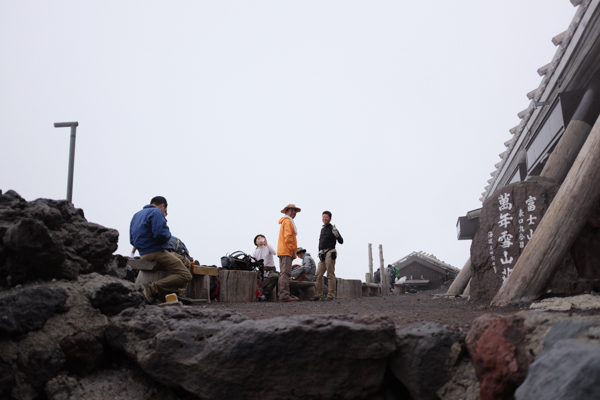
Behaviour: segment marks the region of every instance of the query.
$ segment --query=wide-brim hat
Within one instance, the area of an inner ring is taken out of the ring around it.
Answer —
[[[302,252],[306,252],[306,249],[301,248],[303,247],[298,247],[297,251],[295,252],[298,254]]]
[[[288,204],[282,211],[281,209],[281,213],[285,213],[284,214],[290,209],[295,209],[297,213],[298,212],[300,212],[302,210],[294,205],[296,204]]]

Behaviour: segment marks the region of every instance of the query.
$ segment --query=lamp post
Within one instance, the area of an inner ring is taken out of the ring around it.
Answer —
[[[73,176],[74,170],[75,147],[76,133],[76,127],[78,126],[78,122],[66,122],[54,123],[54,128],[71,127],[70,144],[69,164],[68,175],[67,200],[72,203]]]

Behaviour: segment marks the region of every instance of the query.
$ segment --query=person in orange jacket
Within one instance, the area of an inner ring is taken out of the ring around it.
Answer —
[[[278,283],[278,293],[280,301],[286,302],[293,301],[297,301],[297,298],[290,296],[289,288],[292,266],[292,261],[297,257],[297,242],[296,238],[297,232],[297,228],[294,221],[296,214],[302,210],[293,204],[289,204],[280,212],[286,215],[279,220],[280,228],[277,251],[277,255],[280,260],[280,275]]]

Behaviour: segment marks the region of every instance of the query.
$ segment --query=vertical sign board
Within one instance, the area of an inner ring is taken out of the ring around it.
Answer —
[[[470,293],[473,298],[480,300],[488,300],[494,297],[497,292],[514,268],[518,259],[532,236],[558,189],[558,185],[540,178],[529,181],[513,183],[497,191],[485,201],[479,219],[480,227],[472,242],[471,251],[473,270],[473,277],[471,282]]]

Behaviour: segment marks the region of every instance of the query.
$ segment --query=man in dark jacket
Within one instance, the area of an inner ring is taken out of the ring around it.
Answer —
[[[184,295],[188,282],[192,280],[192,276],[189,270],[173,252],[168,251],[171,234],[165,216],[167,209],[167,200],[161,196],[153,197],[151,202],[133,216],[130,226],[130,243],[138,250],[141,260],[156,261],[160,268],[171,273],[169,276],[154,282],[143,284],[143,292],[147,302],[152,303],[156,300],[164,300],[166,294],[174,293],[178,295],[180,299],[185,298]]]
[[[343,239],[335,225],[330,224],[332,215],[329,211],[322,212],[322,220],[324,224],[321,231],[319,241],[319,261],[316,274],[316,287],[315,300],[323,300],[323,276],[327,271],[328,288],[328,292],[326,300],[335,300],[337,293],[336,286],[335,265],[337,254],[335,247],[337,242],[343,245]]]

